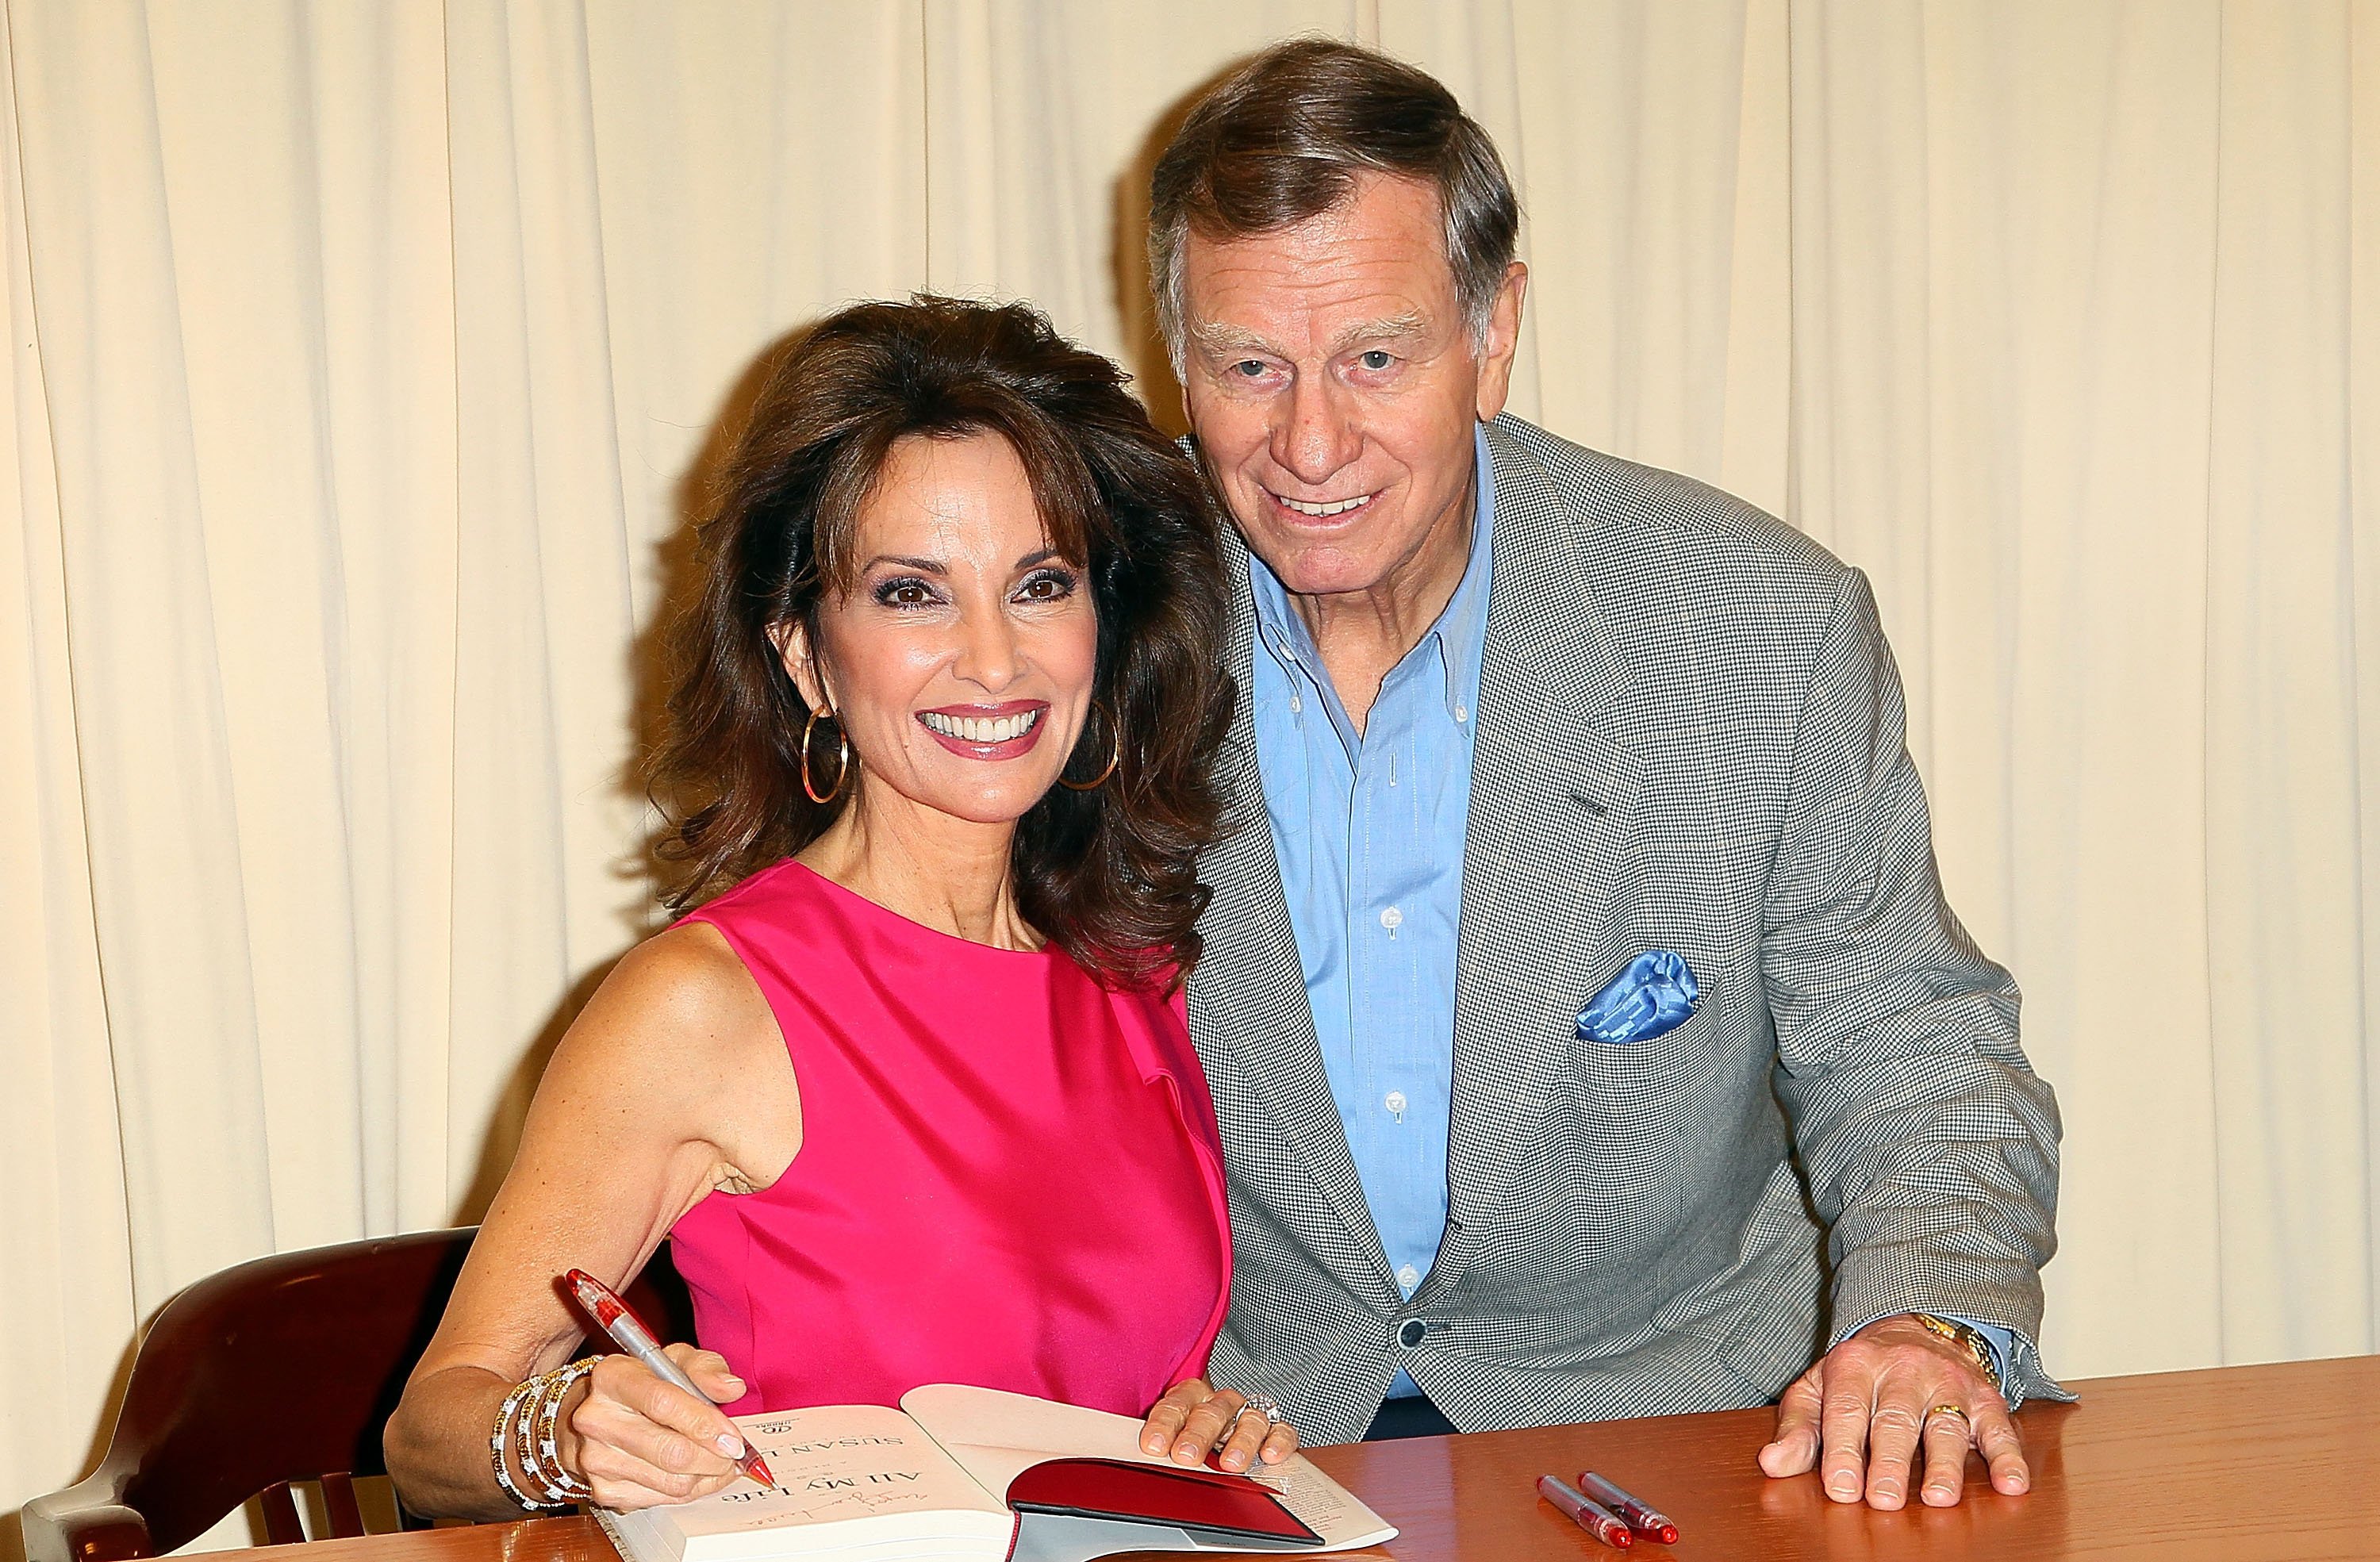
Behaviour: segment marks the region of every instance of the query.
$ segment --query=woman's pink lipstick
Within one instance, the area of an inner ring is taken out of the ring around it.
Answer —
[[[1038,743],[1047,720],[1048,701],[1020,700],[990,705],[973,705],[939,708],[917,713],[919,723],[941,746],[966,758],[990,761],[1011,759],[1029,752]],[[941,731],[926,719],[931,715],[954,723],[996,721],[1022,717],[1032,718],[1019,734],[1002,740],[984,741]]]

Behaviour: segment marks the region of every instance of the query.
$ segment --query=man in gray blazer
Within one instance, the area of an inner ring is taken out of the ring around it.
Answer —
[[[1243,537],[1230,655],[1240,704],[1224,763],[1243,823],[1208,861],[1214,894],[1188,1009],[1225,1133],[1235,1253],[1232,1312],[1213,1358],[1217,1381],[1270,1393],[1313,1443],[1780,1402],[1769,1474],[1821,1470],[1829,1496],[1883,1507],[1957,1501],[1967,1447],[1981,1447],[1998,1490],[2024,1491],[2029,1474],[2009,1411],[2025,1396],[2058,1396],[2035,1353],[2056,1186],[2058,1112],[2018,1046],[2016,987],[1960,928],[1938,888],[1923,791],[1903,745],[1901,694],[1864,577],[1780,522],[1694,481],[1586,451],[1501,413],[1527,278],[1513,257],[1519,211],[1491,142],[1433,79],[1366,50],[1311,39],[1268,50],[1200,101],[1155,171],[1152,272],[1199,453]],[[1183,1447],[1216,1430],[1184,1398]]]

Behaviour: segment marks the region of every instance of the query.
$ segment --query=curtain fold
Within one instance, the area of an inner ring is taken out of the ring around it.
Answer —
[[[2337,1263],[2369,1229],[2372,1144],[2362,1089],[2375,1053],[2363,1028],[2353,499],[2356,466],[2380,461],[2380,447],[2350,441],[2353,403],[2380,392],[2380,360],[2357,361],[2350,351],[2352,27],[2344,3],[2224,14],[2220,32],[2207,490],[2206,887],[2222,1356],[2232,1360],[2326,1355],[2341,1341],[2370,1340],[2375,1299],[2371,1264]]]
[[[2045,1354],[2062,1370],[2142,1370],[2219,1359],[2222,1328],[2214,1049],[2209,807],[2210,478],[2221,7],[2153,4],[2046,6],[1797,7],[1794,16],[1794,487],[1789,517],[1870,572],[1912,699],[1911,745],[1934,802],[1937,850],[1953,905],[2024,986],[2027,1051],[2058,1090],[2069,1128]],[[2308,1001],[2302,989],[2265,987],[2278,1015]],[[2241,365],[2260,394],[2266,370]]]
[[[0,1423],[0,1503],[76,1471],[88,1455],[91,1424],[115,1380],[137,1315],[122,1147],[99,954],[74,675],[68,648],[66,541],[49,401],[33,309],[12,38],[0,29],[0,234],[5,234],[5,290],[0,302],[11,364],[0,385],[0,492],[17,522],[9,546],[0,546],[0,1087],[12,1104],[0,1144],[0,1232],[13,1279],[0,1303],[0,1393],[15,1410]]]
[[[926,289],[1034,299],[1069,333],[1126,364],[1160,421],[1180,427],[1179,393],[1153,339],[1139,230],[1149,163],[1185,96],[1239,55],[1304,30],[1373,42],[1437,71],[1494,133],[1522,189],[1532,285],[1513,407],[1571,439],[1704,478],[1779,512],[1871,574],[1901,668],[1952,902],[2026,987],[2026,1045],[2066,1108],[2068,1170],[2045,1354],[2068,1375],[2374,1350],[2380,1315],[2380,0],[1326,0],[735,3],[506,0],[326,7],[293,0],[0,0],[0,204],[10,365],[0,411],[0,1223],[16,1282],[0,1293],[0,1509],[79,1474],[139,1321],[189,1279],[255,1253],[472,1217],[502,1172],[544,1053],[619,953],[659,924],[638,766],[663,684],[658,641],[712,460],[772,343],[845,300]]]

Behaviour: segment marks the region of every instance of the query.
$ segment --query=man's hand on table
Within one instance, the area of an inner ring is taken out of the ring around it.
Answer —
[[[1760,1467],[1771,1477],[1792,1476],[1818,1467],[1828,1497],[1845,1504],[1864,1499],[1880,1510],[1903,1507],[1922,1444],[1923,1500],[1927,1506],[1947,1507],[1959,1502],[1970,1441],[1985,1455],[1996,1491],[2015,1495],[2029,1490],[2030,1473],[2015,1427],[2000,1394],[1957,1344],[1930,1331],[1910,1314],[1880,1319],[1841,1341],[1791,1386],[1780,1398],[1775,1439],[1759,1451]],[[1968,1420],[1946,1412],[1928,1415],[1936,1406],[1958,1405]]]

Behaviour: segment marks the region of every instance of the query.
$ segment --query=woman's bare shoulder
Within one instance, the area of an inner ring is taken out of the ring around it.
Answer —
[[[703,921],[682,922],[643,941],[624,956],[604,987],[619,984],[638,1001],[666,1006],[676,1018],[749,1018],[754,1011],[765,1016],[768,1005],[741,958],[719,928]]]
[[[652,937],[623,956],[568,1029],[549,1068],[548,1079],[592,1076],[613,1090],[626,1086],[678,1096],[691,1087],[700,1094],[754,1068],[783,1068],[783,1051],[771,1007],[740,958],[719,930],[704,923],[685,923]]]

